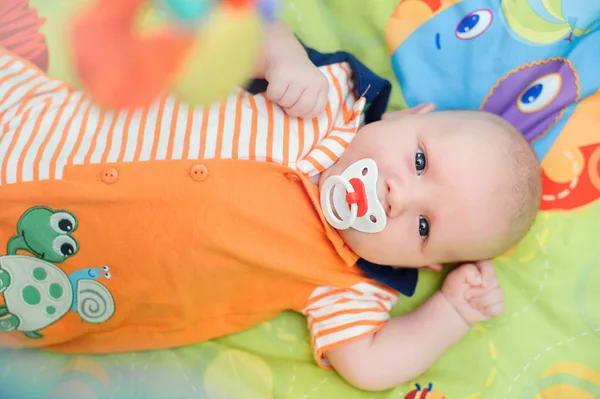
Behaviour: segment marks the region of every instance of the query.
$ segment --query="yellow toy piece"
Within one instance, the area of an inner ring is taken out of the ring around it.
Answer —
[[[206,26],[198,34],[189,53],[182,63],[182,68],[179,72],[170,90],[178,95],[184,101],[195,104],[209,104],[231,92],[234,87],[242,85],[252,76],[261,47],[262,31],[262,23],[260,15],[256,11],[241,13],[224,6],[219,6],[211,16]]]

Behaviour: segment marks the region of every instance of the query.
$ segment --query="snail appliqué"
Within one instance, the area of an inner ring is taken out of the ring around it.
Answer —
[[[71,310],[78,314],[84,322],[95,324],[102,323],[111,318],[115,311],[115,303],[110,291],[96,279],[111,279],[109,266],[77,270],[68,275],[53,263],[59,263],[75,255],[80,247],[71,234],[77,229],[78,222],[74,215],[66,211],[55,211],[46,207],[39,206],[28,209],[21,217],[17,224],[17,234],[11,238],[7,246],[7,254],[0,257],[0,292],[4,297],[4,305],[0,307],[0,332],[20,331],[29,338],[43,338],[40,330],[56,322]],[[27,251],[34,256],[17,255],[17,251]]]

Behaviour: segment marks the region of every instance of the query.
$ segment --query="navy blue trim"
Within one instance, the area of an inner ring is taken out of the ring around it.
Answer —
[[[367,261],[363,259],[359,259],[356,264],[366,275],[395,290],[405,296],[410,297],[414,295],[418,281],[418,276],[419,270],[415,268],[396,268],[389,266],[382,266]]]
[[[346,52],[325,53],[321,53],[305,46],[305,49],[311,61],[318,67],[343,62],[347,62],[352,66],[356,87],[355,91],[358,96],[364,95],[367,104],[365,114],[365,123],[370,123],[380,120],[387,107],[391,91],[391,86],[390,82],[374,73],[351,54]],[[267,87],[267,82],[263,79],[255,79],[246,87],[247,91],[253,94],[263,93]]]

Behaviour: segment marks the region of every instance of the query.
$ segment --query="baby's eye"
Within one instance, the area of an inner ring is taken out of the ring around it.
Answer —
[[[430,229],[428,220],[423,216],[421,214],[419,217],[419,233],[420,237],[424,240],[428,238],[429,234],[429,229]]]
[[[426,157],[422,150],[418,149],[415,155],[415,165],[417,173],[417,175],[421,175],[425,170],[427,165]]]

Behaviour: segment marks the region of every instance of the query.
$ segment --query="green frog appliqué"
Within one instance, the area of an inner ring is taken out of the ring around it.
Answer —
[[[38,331],[58,321],[71,310],[77,313],[83,321],[95,324],[104,322],[111,318],[115,310],[114,300],[109,290],[96,279],[111,279],[108,266],[78,270],[68,275],[56,265],[75,255],[80,248],[72,235],[78,227],[78,222],[74,215],[69,212],[36,205],[28,210],[22,215],[17,224],[17,234],[10,239],[7,246],[7,254],[0,256],[0,292],[4,297],[5,305],[0,306],[0,332],[20,331],[30,338],[39,338],[43,337]],[[33,256],[16,255],[19,250],[30,252]]]

